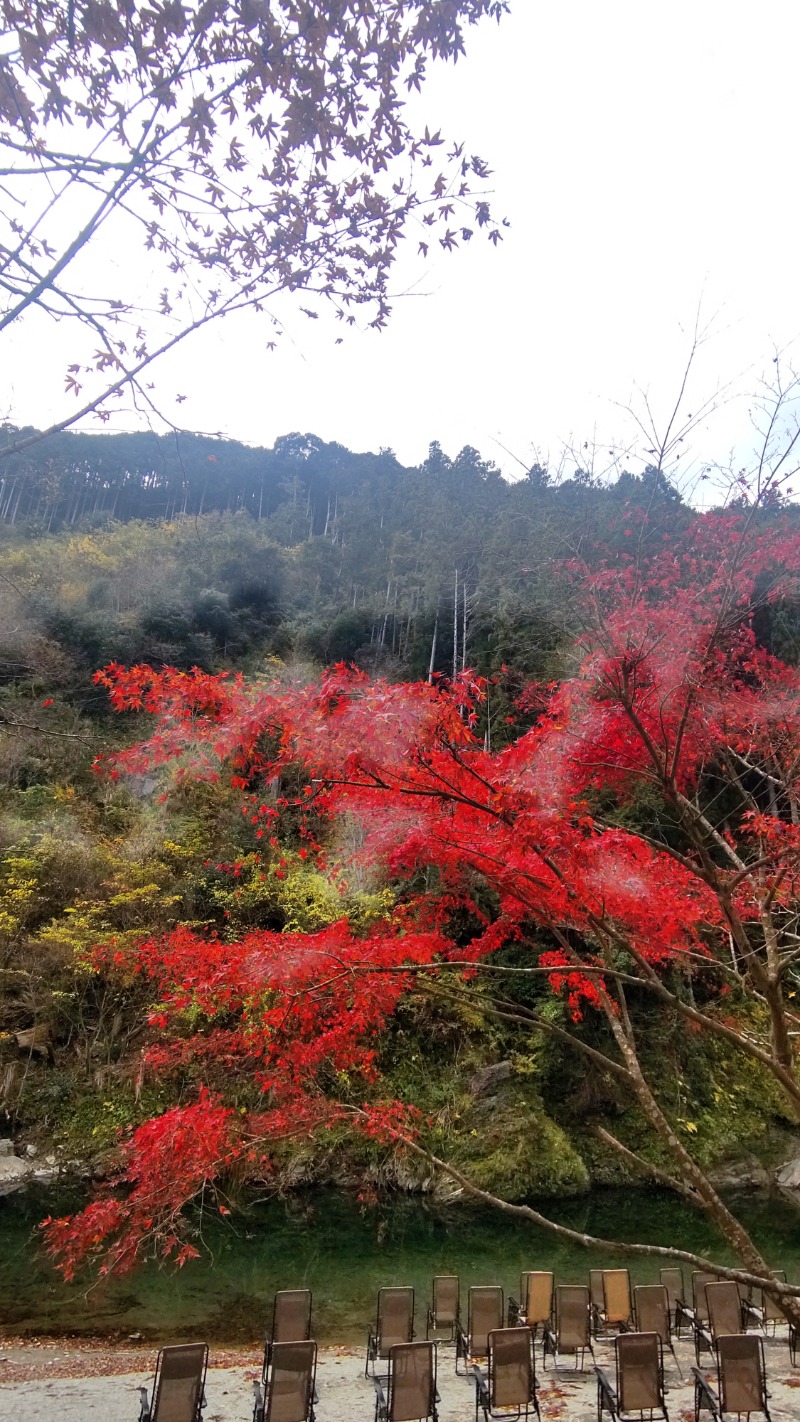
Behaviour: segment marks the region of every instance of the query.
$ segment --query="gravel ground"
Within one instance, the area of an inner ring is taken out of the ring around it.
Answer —
[[[0,1417],[28,1422],[137,1422],[139,1405],[138,1387],[149,1384],[156,1356],[152,1350],[93,1348],[11,1340],[0,1342]],[[317,1420],[325,1422],[370,1422],[374,1408],[374,1387],[364,1378],[363,1357],[348,1349],[324,1349],[319,1351]],[[252,1409],[252,1382],[260,1370],[256,1351],[213,1349],[206,1390],[208,1400],[203,1422],[249,1422]],[[557,1418],[565,1422],[595,1422],[595,1389],[590,1364],[583,1377],[562,1362],[558,1379],[550,1366],[544,1373],[536,1349],[542,1422]],[[766,1343],[772,1422],[797,1422],[800,1417],[800,1372],[790,1370],[786,1339],[779,1337]],[[441,1347],[439,1360],[440,1422],[474,1422],[474,1389],[470,1380],[454,1375],[452,1349]],[[694,1359],[688,1342],[677,1343],[682,1379],[670,1354],[666,1367],[667,1401],[671,1422],[692,1422],[693,1406],[690,1367]],[[597,1360],[613,1374],[613,1341],[600,1341],[596,1346]]]

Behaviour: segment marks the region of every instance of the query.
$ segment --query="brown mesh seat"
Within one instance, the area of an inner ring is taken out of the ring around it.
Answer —
[[[312,1294],[308,1289],[278,1290],[274,1297],[272,1319],[270,1331],[265,1341],[261,1381],[265,1383],[272,1346],[276,1343],[301,1341],[311,1339]]]
[[[699,1422],[701,1410],[709,1410],[714,1418],[723,1418],[727,1414],[740,1414],[762,1413],[770,1421],[762,1339],[752,1334],[721,1335],[716,1339],[718,1393],[713,1389],[698,1368],[693,1369],[695,1384],[695,1420]]]
[[[273,1342],[265,1377],[259,1382],[254,1383],[255,1401],[252,1422],[314,1422],[315,1383],[317,1348],[315,1340]]]
[[[554,1277],[552,1272],[544,1271],[526,1271],[520,1275],[519,1304],[513,1298],[509,1298],[508,1320],[509,1326],[525,1323],[536,1334],[551,1324],[554,1300]]]
[[[586,1348],[593,1354],[591,1338],[591,1316],[590,1289],[583,1285],[561,1285],[556,1288],[555,1328],[545,1327],[543,1341],[543,1362],[546,1366],[548,1353],[553,1356],[558,1371],[558,1354],[574,1352],[576,1369],[579,1365],[577,1356],[580,1352],[580,1366],[582,1370]]]
[[[389,1351],[389,1370],[387,1379],[373,1378],[376,1394],[375,1422],[425,1422],[428,1418],[436,1422],[438,1397],[436,1374],[436,1344],[430,1340],[393,1345]]]
[[[456,1371],[459,1372],[459,1362],[463,1360],[465,1371],[472,1366],[476,1360],[486,1358],[488,1354],[488,1336],[491,1331],[502,1329],[504,1318],[504,1295],[501,1286],[476,1286],[469,1289],[468,1300],[467,1329],[457,1326],[456,1341]]]
[[[370,1366],[375,1364],[377,1360],[388,1358],[390,1349],[395,1346],[411,1342],[414,1334],[414,1289],[410,1287],[384,1287],[378,1293],[376,1328],[368,1336],[365,1376],[369,1374]]]
[[[164,1347],[158,1354],[153,1390],[152,1405],[148,1400],[147,1388],[141,1388],[140,1422],[199,1422],[204,1398],[204,1386],[208,1356],[208,1345],[203,1343]]]
[[[619,1335],[615,1340],[616,1390],[604,1370],[596,1366],[597,1382],[597,1415],[600,1422],[605,1411],[621,1422],[635,1414],[641,1416],[646,1411],[651,1419],[654,1412],[659,1412],[668,1421],[664,1389],[663,1350],[660,1337],[655,1333],[630,1333]]]
[[[460,1315],[460,1287],[458,1275],[440,1275],[433,1278],[432,1291],[432,1300],[427,1311],[426,1338],[433,1332],[448,1331],[449,1337],[446,1341],[455,1341],[455,1331]]]
[[[473,1367],[476,1389],[476,1417],[479,1407],[483,1409],[485,1422],[492,1418],[529,1419],[531,1408],[540,1417],[536,1386],[533,1344],[533,1334],[527,1324],[515,1327],[495,1329],[489,1332],[486,1377],[477,1365]]]

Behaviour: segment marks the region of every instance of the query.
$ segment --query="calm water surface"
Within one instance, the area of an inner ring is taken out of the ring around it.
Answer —
[[[130,1278],[94,1286],[62,1284],[39,1251],[36,1225],[46,1215],[67,1213],[81,1206],[81,1195],[50,1190],[0,1197],[0,1326],[17,1333],[127,1336],[134,1332],[163,1342],[200,1334],[213,1343],[254,1342],[262,1337],[276,1288],[305,1286],[313,1289],[315,1333],[321,1343],[362,1343],[374,1313],[376,1291],[384,1283],[415,1285],[418,1313],[427,1305],[433,1272],[459,1273],[463,1290],[475,1283],[499,1283],[515,1294],[521,1269],[553,1269],[558,1282],[587,1281],[589,1267],[627,1263],[636,1282],[657,1279],[661,1261],[589,1253],[501,1213],[468,1205],[437,1206],[417,1197],[394,1199],[363,1212],[352,1197],[330,1190],[252,1204],[228,1220],[217,1217],[203,1227],[207,1254],[175,1274],[149,1266]],[[599,1191],[589,1198],[550,1205],[550,1214],[560,1222],[596,1235],[653,1243],[670,1242],[728,1263],[731,1258],[707,1223],[670,1195],[644,1191]],[[790,1278],[800,1276],[800,1210],[779,1196],[753,1196],[737,1202],[737,1208],[773,1267],[785,1268]]]

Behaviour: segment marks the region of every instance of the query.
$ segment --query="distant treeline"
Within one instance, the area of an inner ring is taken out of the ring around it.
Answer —
[[[596,482],[580,468],[559,482],[537,464],[512,483],[469,446],[452,459],[435,443],[421,466],[404,468],[391,451],[361,455],[311,435],[287,434],[269,450],[188,434],[169,436],[67,433],[42,439],[0,465],[0,713],[4,698],[57,694],[85,713],[106,703],[91,685],[92,672],[110,660],[257,671],[266,657],[298,658],[318,664],[347,660],[395,678],[453,674],[469,666],[502,680],[493,696],[492,736],[502,738],[503,720],[525,680],[551,677],[580,619],[572,604],[570,564],[641,554],[701,518],[656,470],[621,475],[614,484]],[[763,639],[791,661],[797,619],[769,610]],[[780,516],[794,518],[798,510],[789,505]]]
[[[357,454],[336,443],[326,443],[313,435],[294,433],[279,438],[271,449],[188,433],[91,434],[64,432],[42,437],[24,451],[0,457],[0,523],[29,523],[40,533],[111,519],[122,521],[245,511],[258,521],[287,510],[287,541],[340,535],[345,514],[344,501],[367,490],[371,502],[385,515],[393,503],[427,498],[432,477],[455,497],[474,497],[480,487],[490,495],[481,500],[485,512],[498,511],[504,493],[514,487],[516,503],[522,493],[555,492],[546,470],[537,465],[513,485],[469,446],[451,460],[434,443],[423,466],[409,469],[401,465],[391,450]],[[557,486],[562,501],[573,502],[576,494],[593,486],[589,475],[577,469],[573,477]],[[652,480],[624,474],[616,494],[653,496]],[[1,431],[8,443],[36,436],[36,430],[4,425]],[[660,480],[662,495],[674,504],[681,502],[666,480]]]

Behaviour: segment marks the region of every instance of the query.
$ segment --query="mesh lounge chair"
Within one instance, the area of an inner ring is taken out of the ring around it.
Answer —
[[[754,1286],[750,1290],[746,1306],[749,1315],[763,1327],[766,1333],[771,1325],[771,1332],[774,1337],[778,1325],[786,1322],[786,1316],[781,1306],[767,1295],[761,1289]],[[786,1274],[784,1270],[773,1271],[773,1277],[780,1282],[786,1282]]]
[[[376,1391],[375,1422],[423,1422],[427,1419],[437,1422],[437,1405],[439,1398],[436,1382],[436,1344],[430,1340],[397,1344],[391,1347],[388,1357],[389,1369],[387,1379],[373,1378]]]
[[[682,1325],[686,1320],[686,1307],[685,1288],[682,1270],[679,1266],[661,1269],[659,1275],[661,1284],[666,1287],[672,1326],[676,1335],[680,1338]]]
[[[730,1335],[744,1332],[742,1312],[742,1302],[738,1284],[734,1281],[719,1281],[705,1285],[706,1298],[708,1308],[709,1330],[713,1343],[721,1334]]]
[[[265,1341],[262,1371],[262,1384],[266,1381],[267,1372],[271,1349],[274,1343],[291,1342],[309,1340],[311,1336],[312,1295],[310,1290],[304,1289],[280,1290],[274,1296],[272,1320],[270,1331]]]
[[[694,1401],[695,1422],[699,1422],[701,1410],[709,1410],[714,1418],[721,1420],[728,1414],[760,1412],[770,1421],[762,1338],[752,1334],[720,1335],[717,1341],[717,1372],[718,1392],[714,1390],[697,1367],[692,1369],[695,1384]]]
[[[369,1375],[370,1365],[374,1366],[377,1361],[387,1359],[391,1348],[397,1345],[411,1342],[414,1334],[414,1290],[410,1287],[387,1287],[380,1290],[378,1295],[376,1329],[368,1335],[365,1376]]]
[[[317,1346],[314,1340],[272,1342],[266,1374],[261,1381],[254,1382],[255,1399],[254,1403],[253,1422],[314,1422],[315,1385]]]
[[[707,1322],[701,1323],[696,1320],[694,1328],[694,1337],[696,1360],[699,1367],[701,1350],[713,1351],[719,1336],[744,1333],[742,1303],[738,1285],[733,1281],[724,1281],[716,1280],[705,1284]]]
[[[646,1410],[652,1420],[654,1411],[658,1411],[668,1421],[664,1389],[663,1352],[660,1336],[653,1333],[631,1333],[619,1335],[615,1340],[616,1376],[616,1388],[612,1387],[610,1380],[604,1370],[596,1366],[597,1382],[597,1422],[602,1422],[603,1413],[607,1411],[615,1422],[622,1422],[636,1412],[641,1417]]]
[[[202,1408],[205,1404],[204,1386],[208,1356],[208,1344],[198,1343],[165,1347],[158,1354],[151,1404],[148,1398],[147,1388],[141,1388],[140,1422],[199,1422]]]
[[[585,1353],[587,1347],[594,1357],[591,1338],[591,1314],[590,1291],[585,1285],[559,1285],[556,1290],[556,1313],[555,1330],[545,1326],[542,1355],[545,1367],[548,1353],[553,1356],[557,1372],[559,1354],[574,1352],[576,1369],[578,1365],[578,1354],[580,1353],[580,1368],[583,1369]]]
[[[634,1289],[634,1308],[637,1331],[641,1333],[656,1333],[660,1338],[663,1345],[669,1348],[680,1371],[672,1340],[671,1314],[667,1289],[663,1284],[638,1285]]]
[[[718,1282],[717,1276],[705,1271],[692,1271],[692,1307],[683,1309],[683,1316],[692,1329],[696,1360],[699,1366],[700,1351],[710,1349],[708,1306],[705,1289],[707,1284]]]
[[[603,1270],[603,1292],[604,1300],[602,1318],[606,1329],[616,1328],[622,1330],[628,1330],[632,1323],[632,1313],[630,1275],[627,1269]]]
[[[432,1294],[432,1301],[427,1310],[426,1338],[430,1337],[431,1332],[449,1331],[449,1337],[446,1341],[451,1342],[455,1340],[455,1333],[460,1315],[460,1288],[458,1276],[442,1275],[433,1277]]]
[[[603,1270],[590,1270],[589,1279],[589,1286],[591,1301],[592,1332],[597,1336],[600,1328],[600,1322],[604,1307]]]
[[[504,1318],[504,1299],[502,1287],[497,1286],[478,1286],[470,1288],[468,1295],[468,1311],[466,1332],[459,1323],[456,1332],[456,1371],[459,1372],[459,1362],[463,1360],[465,1371],[471,1368],[476,1360],[486,1358],[488,1354],[488,1336],[491,1331],[502,1329]]]
[[[519,1303],[513,1297],[509,1298],[508,1313],[508,1325],[525,1324],[531,1329],[534,1335],[551,1325],[554,1299],[554,1277],[552,1272],[542,1271],[526,1271],[520,1277]]]
[[[478,1418],[479,1407],[483,1409],[485,1422],[492,1418],[529,1419],[531,1407],[539,1419],[540,1413],[536,1390],[533,1335],[528,1325],[492,1330],[488,1336],[487,1373],[485,1377],[478,1365],[473,1367],[476,1389],[476,1422]]]
[[[311,1336],[312,1293],[309,1289],[279,1290],[274,1297],[271,1337],[272,1343],[308,1340]]]

